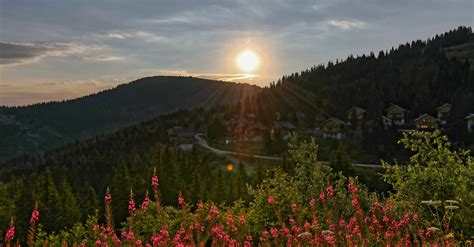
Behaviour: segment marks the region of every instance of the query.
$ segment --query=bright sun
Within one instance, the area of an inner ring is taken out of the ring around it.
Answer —
[[[260,64],[260,60],[256,53],[250,50],[246,50],[242,52],[241,52],[236,59],[237,66],[243,71],[246,72],[250,72],[256,70]]]

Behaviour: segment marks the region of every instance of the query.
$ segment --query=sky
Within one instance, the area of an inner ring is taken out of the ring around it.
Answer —
[[[0,105],[23,105],[54,100],[69,99],[89,94],[143,77],[155,75],[184,75],[239,82],[245,82],[264,86],[286,74],[291,74],[331,60],[343,59],[350,55],[366,54],[372,51],[388,50],[408,41],[427,38],[462,25],[473,26],[474,1],[470,0],[310,0],[295,1],[273,0],[199,0],[191,1],[173,0],[169,1],[153,0],[0,0]],[[250,73],[243,71],[235,64],[236,57],[244,50],[252,50],[260,58],[259,67]]]

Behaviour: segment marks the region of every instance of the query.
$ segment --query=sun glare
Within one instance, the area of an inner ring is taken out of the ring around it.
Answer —
[[[256,53],[250,50],[245,50],[239,54],[236,60],[236,61],[238,68],[245,72],[251,72],[257,69],[260,64],[260,60]]]

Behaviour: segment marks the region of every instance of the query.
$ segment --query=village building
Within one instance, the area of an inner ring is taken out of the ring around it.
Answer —
[[[168,134],[171,136],[170,139],[172,141],[181,149],[185,151],[193,150],[192,149],[193,147],[194,137],[196,133],[193,128],[185,128],[181,126],[176,126],[167,130]]]
[[[465,118],[467,122],[467,129],[469,133],[474,133],[474,114],[472,113],[470,114]]]
[[[437,113],[437,117],[439,122],[441,125],[445,125],[447,123],[447,119],[449,118],[452,106],[451,104],[447,103],[442,105],[437,108],[436,109]]]
[[[330,118],[323,122],[322,126],[323,138],[339,139],[343,139],[345,136],[345,131],[346,123],[343,121],[337,118]]]
[[[390,107],[386,109],[387,115],[387,117],[391,119],[392,120],[392,124],[395,125],[400,126],[405,124],[405,121],[406,113],[409,111],[397,105],[391,105]]]
[[[191,151],[193,149],[194,145],[191,143],[181,143],[183,144],[179,144],[179,148],[184,151]]]
[[[289,136],[290,133],[296,130],[296,129],[295,125],[288,121],[274,121],[270,127],[270,132],[273,139],[276,133],[280,133],[282,137],[284,140],[288,140]]]
[[[255,123],[248,126],[248,128],[246,130],[246,135],[245,135],[247,140],[257,141],[261,141],[263,138],[263,134],[265,130],[266,132],[266,127],[261,123]]]
[[[388,129],[392,127],[393,122],[392,121],[389,117],[386,116],[382,116],[381,119],[382,123],[384,127],[384,129]]]
[[[354,120],[358,121],[364,119],[366,115],[366,110],[360,107],[351,107],[347,112],[347,118],[349,121],[350,123],[351,119],[353,122]]]
[[[417,130],[428,131],[436,130],[438,128],[438,124],[437,119],[432,116],[428,114],[424,114],[413,120],[415,124]]]

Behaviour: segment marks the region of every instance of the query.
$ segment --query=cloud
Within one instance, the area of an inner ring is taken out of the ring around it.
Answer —
[[[127,40],[125,39],[140,39],[150,43],[158,43],[163,41],[166,40],[162,37],[149,32],[139,31],[135,32],[128,33],[124,32],[117,32],[109,33],[105,35],[102,36],[109,39]]]
[[[0,66],[7,66],[31,63],[36,62],[46,57],[59,57],[68,55],[73,54],[79,54],[83,53],[87,51],[103,49],[98,46],[88,46],[72,43],[41,42],[31,43],[16,43],[0,42]]]
[[[252,74],[247,74],[239,73],[235,74],[229,73],[230,74],[220,73],[207,73],[191,72],[184,70],[160,70],[159,73],[160,75],[177,76],[189,76],[208,79],[216,80],[233,82],[237,81],[241,82],[250,81],[258,77],[258,75]]]
[[[365,26],[366,24],[365,22],[357,20],[332,20],[328,21],[328,23],[330,26],[344,30],[347,30],[357,28],[361,28]]]
[[[82,59],[89,61],[98,62],[108,62],[117,61],[121,61],[125,60],[125,57],[117,56],[99,55],[97,56],[82,56]]]

